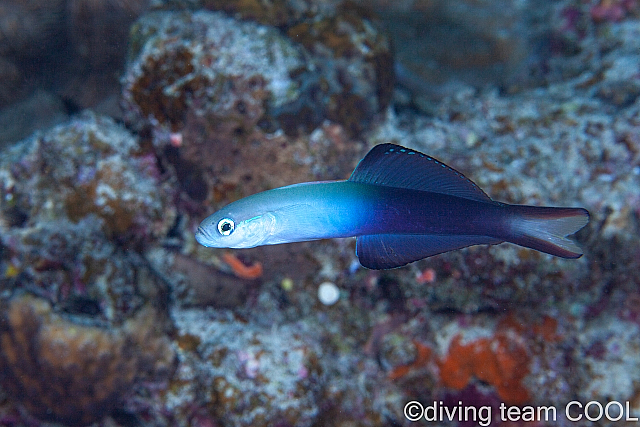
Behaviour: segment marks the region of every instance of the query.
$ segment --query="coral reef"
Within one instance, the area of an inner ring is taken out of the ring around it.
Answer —
[[[541,357],[540,342],[546,341],[556,347],[559,340],[556,334],[557,322],[552,318],[546,318],[539,324],[529,324],[517,320],[511,316],[505,316],[495,324],[493,319],[478,317],[469,322],[461,321],[446,321],[429,346],[413,339],[409,355],[410,363],[405,363],[404,359],[391,358],[387,355],[383,356],[392,368],[389,372],[388,378],[399,383],[402,388],[415,392],[412,384],[421,382],[432,384],[432,398],[455,391],[462,392],[472,386],[477,386],[478,382],[490,386],[498,401],[511,405],[523,405],[531,402],[532,396],[527,383],[535,359],[538,364]],[[402,342],[390,341],[385,338],[379,350],[385,354],[396,354],[405,346]]]
[[[179,332],[178,342],[194,344],[183,346],[181,363],[190,365],[192,370],[200,373],[199,383],[203,385],[207,393],[199,399],[209,400],[214,416],[236,426],[312,425],[319,412],[318,400],[322,387],[322,373],[319,360],[322,356],[322,350],[307,325],[281,325],[276,329],[235,321],[223,315],[190,310],[173,312],[173,317]],[[183,392],[176,383],[176,388],[170,391],[169,402],[182,397]]]
[[[115,409],[130,390],[141,381],[159,381],[167,378],[171,371],[174,354],[168,339],[157,329],[157,317],[151,309],[145,309],[119,327],[113,328],[89,326],[54,313],[47,301],[33,297],[23,296],[13,298],[3,304],[0,325],[0,382],[12,399],[18,401],[32,414],[42,418],[70,424],[89,424],[98,420]]]
[[[137,126],[146,123],[154,127],[156,132],[184,132],[186,128],[199,125],[190,121],[202,116],[210,124],[202,130],[205,139],[219,139],[246,140],[258,126],[267,130],[282,129],[291,135],[301,130],[311,131],[327,118],[343,125],[352,135],[360,133],[373,116],[388,105],[393,83],[390,51],[386,37],[376,30],[376,26],[348,7],[337,8],[334,16],[302,20],[289,28],[287,38],[275,29],[251,22],[236,21],[219,13],[202,11],[188,12],[156,11],[145,15],[133,26],[129,67],[125,76],[124,98],[129,122]],[[221,9],[233,8],[231,3]]]
[[[616,400],[625,401],[636,400],[639,391],[636,378],[640,370],[640,365],[633,355],[637,354],[640,332],[637,324],[622,321],[618,319],[601,317],[589,323],[586,327],[578,336],[579,342],[575,349],[575,357],[583,359],[586,373],[591,380],[585,382],[579,390],[579,398],[586,401],[600,399],[604,396],[616,396]],[[634,407],[638,405],[634,401]],[[625,375],[620,375],[623,371]]]
[[[259,127],[267,124],[270,110],[294,104],[306,96],[303,80],[315,72],[306,64],[303,49],[274,29],[249,22],[239,22],[215,12],[160,12],[148,13],[135,24],[133,31],[131,61],[124,79],[124,99],[128,121],[138,128],[151,125],[153,142],[159,154],[175,172],[182,191],[195,202],[220,202],[237,196],[236,191],[254,191],[277,186],[277,171],[282,170],[283,161],[289,165],[286,169],[308,169],[301,163],[309,157],[309,145],[306,140],[294,141],[283,135],[268,135]],[[262,168],[243,169],[236,166],[261,161]]]
[[[441,114],[434,119],[416,120],[404,131],[399,131],[406,119],[393,116],[389,125],[380,127],[369,136],[372,143],[397,141],[429,153],[463,171],[494,199],[511,203],[586,206],[592,214],[591,228],[577,237],[587,246],[587,257],[569,264],[557,259],[542,262],[539,254],[505,245],[488,248],[471,248],[463,253],[435,258],[424,264],[436,271],[437,282],[430,286],[417,286],[411,281],[412,294],[431,301],[432,307],[470,312],[521,303],[554,304],[564,301],[575,310],[577,304],[570,297],[580,295],[580,305],[589,306],[600,298],[607,281],[596,278],[609,273],[623,280],[615,280],[617,285],[631,290],[636,281],[624,272],[638,252],[638,244],[633,239],[638,196],[637,191],[638,109],[637,102],[616,105],[598,95],[605,88],[615,87],[624,80],[631,82],[638,81],[622,63],[636,63],[638,43],[632,35],[637,28],[637,22],[616,23],[616,39],[621,41],[618,49],[598,61],[600,69],[597,79],[590,73],[570,82],[554,85],[548,91],[530,92],[523,96],[504,97],[495,93],[477,94],[472,90],[463,91],[440,105]],[[613,249],[619,262],[617,272],[601,270],[600,258]],[[612,248],[619,246],[612,239],[625,243],[629,257]]]
[[[191,2],[192,7],[203,7],[207,9],[223,11],[237,18],[255,21],[263,24],[281,28],[290,27],[310,17],[318,15],[324,16],[334,14],[337,8],[343,4],[343,0],[324,0],[320,1],[314,0],[280,0],[258,1],[232,0],[228,1],[218,0],[196,0]],[[174,5],[172,0],[163,2]],[[178,3],[182,0],[174,0]]]
[[[26,93],[5,89],[22,81],[21,66],[76,51],[79,74],[96,83],[108,73],[123,44],[111,43],[130,29],[129,61],[121,83],[126,128],[107,118],[88,112],[0,152],[0,425],[41,425],[46,420],[68,425],[129,426],[409,426],[403,407],[410,400],[452,408],[487,406],[493,410],[494,425],[573,426],[562,411],[569,400],[628,401],[633,416],[639,415],[640,255],[638,220],[640,213],[640,26],[636,1],[564,0],[540,6],[534,2],[385,0],[348,2],[337,0],[155,0],[148,13],[143,2],[78,0],[40,5],[30,2],[0,1],[0,97],[11,103]],[[467,175],[496,200],[522,204],[583,206],[591,212],[590,225],[575,237],[585,253],[579,260],[559,259],[507,244],[462,249],[389,271],[368,271],[358,265],[353,238],[225,251],[201,247],[193,239],[194,228],[209,213],[234,200],[258,191],[304,181],[346,178],[370,145],[394,141],[432,155]],[[50,102],[51,84],[31,101],[0,113],[0,122],[23,128],[21,116],[39,116],[34,104],[53,111],[56,122],[75,113],[84,92],[90,99],[110,84],[89,92],[72,83],[78,90],[64,102]],[[504,422],[496,419],[500,405],[558,407],[558,419]],[[53,53],[60,39],[44,40],[28,21],[46,6],[67,10],[40,23],[54,35],[68,34],[70,44]],[[379,11],[397,45],[395,58],[374,16]],[[318,290],[329,283],[334,299],[318,299]],[[390,109],[394,67],[401,77]],[[474,423],[442,420],[440,426],[466,426]],[[423,55],[415,54],[416,43],[425,41]],[[27,51],[40,40],[43,49]],[[597,426],[619,425],[602,419]]]
[[[335,86],[342,89],[329,91],[326,103],[326,118],[341,124],[351,136],[358,136],[369,122],[370,117],[387,106],[390,100],[394,81],[393,60],[386,36],[379,32],[371,15],[349,3],[343,3],[332,16],[319,16],[315,19],[303,21],[289,28],[287,34],[294,40],[302,44],[316,57],[323,68],[322,73],[335,79],[338,85],[325,77],[329,86]],[[290,122],[300,113],[288,112]],[[284,130],[288,129],[285,121]]]
[[[189,113],[200,116],[206,115],[208,119],[227,127],[236,122],[238,127],[228,130],[230,135],[250,132],[264,114],[264,104],[271,101],[275,106],[292,102],[301,88],[290,76],[294,71],[304,67],[303,55],[295,46],[272,29],[249,23],[241,23],[217,13],[202,11],[193,13],[179,12],[154,12],[144,15],[135,25],[132,31],[132,47],[129,66],[125,78],[124,99],[134,115],[127,120],[137,125],[142,120],[151,120],[173,132],[183,131]],[[237,55],[240,46],[248,51],[246,55]],[[250,52],[263,52],[259,57]]]
[[[111,120],[87,113],[67,124],[61,125],[40,136],[28,140],[4,152],[0,165],[2,179],[0,211],[1,217],[2,264],[11,270],[0,282],[3,290],[25,287],[65,306],[71,311],[90,312],[105,319],[116,320],[142,305],[145,299],[158,294],[158,283],[151,273],[138,263],[129,251],[138,249],[165,234],[174,221],[174,208],[168,204],[171,191],[160,183],[154,156],[144,152],[133,137]]]
[[[26,226],[36,225],[44,219],[67,218],[76,222],[90,215],[96,216],[102,223],[102,230],[105,234],[124,241],[131,239],[144,241],[161,234],[171,225],[171,218],[164,217],[169,195],[165,192],[158,192],[159,175],[153,154],[142,150],[135,139],[110,119],[87,113],[69,123],[57,127],[40,137],[33,138],[5,153],[2,172],[4,180],[2,191],[5,209],[20,210],[26,217]]]

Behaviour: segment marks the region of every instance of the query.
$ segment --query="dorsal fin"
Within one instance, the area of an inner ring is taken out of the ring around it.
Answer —
[[[459,172],[439,161],[423,153],[394,144],[388,143],[374,146],[360,162],[350,177],[349,181],[394,187],[426,191],[450,195],[468,199],[486,202],[492,202],[491,198],[474,183]]]

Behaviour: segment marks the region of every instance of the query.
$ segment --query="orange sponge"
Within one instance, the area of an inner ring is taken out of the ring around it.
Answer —
[[[438,363],[440,370],[440,378],[444,386],[460,390],[467,386],[472,376],[494,386],[498,395],[508,404],[524,404],[529,398],[529,393],[521,382],[529,372],[529,356],[525,347],[507,334],[499,332],[492,338],[482,338],[466,344],[462,344],[460,335],[454,337],[449,347],[448,354]]]

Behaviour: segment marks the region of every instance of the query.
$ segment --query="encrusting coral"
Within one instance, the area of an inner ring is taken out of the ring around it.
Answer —
[[[139,380],[160,380],[168,377],[172,370],[174,355],[168,339],[155,326],[158,322],[154,310],[146,308],[120,326],[113,328],[86,325],[53,312],[50,304],[45,300],[29,296],[19,296],[2,304],[0,328],[0,382],[12,399],[18,401],[34,415],[41,418],[72,424],[88,424],[100,419],[115,408]]]
[[[396,365],[388,374],[388,378],[408,386],[419,377],[422,383],[435,383],[448,389],[459,392],[474,384],[474,379],[492,386],[500,400],[510,405],[522,405],[531,401],[531,391],[526,387],[525,380],[530,373],[535,355],[533,349],[538,341],[553,342],[559,338],[556,334],[557,323],[554,319],[545,317],[540,324],[523,325],[510,315],[499,321],[490,335],[485,331],[475,337],[473,329],[459,328],[450,338],[444,348],[435,343],[435,352],[432,346],[413,340],[412,344],[415,349],[413,362]],[[432,378],[434,372],[437,372],[436,378]]]
[[[524,346],[511,339],[505,334],[497,334],[490,338],[481,338],[466,344],[462,343],[460,336],[456,336],[450,344],[447,357],[440,361],[440,378],[445,386],[458,390],[465,388],[471,380],[472,376],[494,386],[498,395],[508,404],[525,404],[529,398],[529,393],[522,383],[529,371],[529,356]]]

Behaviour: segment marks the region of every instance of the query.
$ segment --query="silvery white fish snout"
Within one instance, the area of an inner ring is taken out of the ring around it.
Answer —
[[[198,228],[195,234],[196,241],[200,244],[206,247],[210,247],[211,245],[211,238],[207,232],[201,227],[198,227]]]

